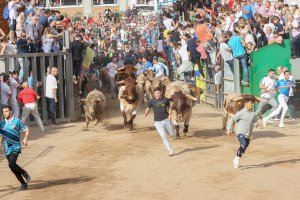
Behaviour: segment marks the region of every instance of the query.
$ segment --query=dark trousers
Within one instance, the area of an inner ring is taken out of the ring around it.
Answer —
[[[245,151],[249,145],[250,143],[250,139],[244,138],[246,137],[242,134],[238,134],[237,137],[240,144],[240,146],[237,152],[237,156],[239,157],[243,157],[242,156],[245,152]]]
[[[76,75],[74,76],[79,77],[81,72],[80,73],[81,69],[81,65],[82,61],[80,60],[73,60],[73,75]]]
[[[18,166],[16,162],[17,162],[17,159],[19,154],[15,153],[12,153],[6,156],[6,157],[8,161],[9,165],[9,167],[21,184],[25,184],[26,183],[22,176],[23,174],[23,177],[26,173],[25,170],[24,170],[19,166]]]
[[[296,117],[296,112],[295,114],[296,107],[295,102],[295,98],[294,96],[290,96],[287,103],[289,107],[290,111],[290,115],[291,119],[295,119]]]
[[[46,97],[47,101],[47,106],[50,118],[52,121],[53,122],[57,121],[56,120],[56,103],[54,98],[50,98]]]
[[[298,57],[300,57],[300,34],[298,35],[297,36],[293,38],[291,43],[293,56]]]

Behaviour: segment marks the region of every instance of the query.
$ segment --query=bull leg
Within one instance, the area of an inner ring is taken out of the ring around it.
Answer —
[[[179,125],[175,125],[175,132],[176,130],[175,135],[175,139],[180,139],[179,129],[180,129]]]
[[[227,113],[226,115],[222,116],[222,130],[223,134],[226,134],[226,126],[228,118],[228,117]]]
[[[88,131],[89,131],[89,124],[90,122],[87,118],[86,120],[86,128],[83,130]]]
[[[132,130],[133,128],[133,120],[135,119],[136,115],[132,115],[132,116],[128,123],[129,125],[129,130]]]
[[[124,127],[125,129],[128,125],[126,113],[127,112],[123,111],[122,114],[124,122]]]
[[[189,130],[189,125],[184,125],[183,134],[184,132],[186,136],[186,132],[187,134]]]

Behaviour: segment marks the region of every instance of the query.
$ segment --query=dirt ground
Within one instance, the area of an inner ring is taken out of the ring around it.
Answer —
[[[49,131],[46,135],[41,134],[36,127],[32,127],[31,140],[28,147],[24,148],[18,163],[31,173],[32,181],[27,192],[16,192],[16,188],[20,185],[10,171],[2,153],[0,157],[0,200],[14,199],[23,200],[81,199],[112,200],[213,200],[217,199],[292,200],[300,199],[300,125],[288,123],[284,129],[280,129],[273,125],[266,128],[256,128],[249,148],[241,161],[241,168],[233,169],[232,162],[238,147],[238,142],[234,136],[221,135],[221,113],[205,105],[196,105],[190,127],[190,137],[170,141],[177,154],[173,157],[168,157],[167,152],[153,126],[153,118],[152,114],[146,120],[142,114],[142,109],[135,122],[135,127],[133,131],[124,130],[121,124],[122,120],[116,102],[111,102],[107,111],[105,125],[92,128],[90,132],[83,132],[84,122],[66,124],[59,127],[48,127]]]

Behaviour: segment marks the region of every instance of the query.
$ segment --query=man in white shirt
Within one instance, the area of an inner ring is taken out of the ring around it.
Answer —
[[[9,77],[10,79],[9,75],[5,74],[4,74],[2,78],[1,87],[1,104],[4,105],[8,105],[8,102],[10,98],[12,95],[11,88],[10,90],[9,83]]]
[[[9,15],[9,26],[10,30],[9,35],[10,42],[13,43],[15,42],[15,37],[16,25],[16,21],[18,13],[17,8],[17,3],[21,0],[12,0],[8,3]]]
[[[46,80],[46,87],[45,96],[47,100],[48,111],[49,111],[50,116],[53,125],[58,125],[58,123],[56,120],[56,103],[58,102],[57,93],[57,87],[58,89],[56,77],[58,74],[58,70],[56,67],[52,67],[50,70],[50,74],[47,75]]]
[[[179,48],[178,53],[180,57],[181,63],[179,67],[177,69],[177,73],[180,78],[180,79],[185,80],[184,73],[187,72],[192,71],[193,69],[191,61],[189,59],[189,55],[187,49],[187,44],[185,43]]]
[[[14,117],[19,118],[19,105],[17,99],[17,92],[19,85],[18,81],[17,81],[19,77],[19,73],[18,71],[14,71],[13,73],[12,71],[12,76],[10,78],[10,85],[12,96],[11,101],[11,105],[13,113],[13,115]]]
[[[166,29],[166,30],[171,31],[173,28],[173,19],[170,18],[170,16],[164,15],[163,18],[163,24],[165,25]]]
[[[230,48],[226,42],[226,38],[223,34],[219,39],[220,47],[219,46],[219,51],[217,55],[217,57],[218,59],[221,55],[221,57],[224,61],[225,62],[228,64],[233,74],[233,57],[232,53],[228,50]]]
[[[112,99],[116,98],[115,87],[115,76],[118,68],[117,61],[117,57],[113,57],[112,60],[106,67],[108,69],[109,81],[110,85],[111,99]]]
[[[261,97],[260,95],[261,100],[256,111],[256,115],[259,117],[263,115],[267,110],[266,109],[267,105],[269,105],[272,107],[271,112],[272,113],[278,106],[278,104],[275,98],[275,81],[276,83],[275,76],[275,71],[274,69],[270,69],[268,73],[268,76],[263,78],[260,83],[261,93]]]

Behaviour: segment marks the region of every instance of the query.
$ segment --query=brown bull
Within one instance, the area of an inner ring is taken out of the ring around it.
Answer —
[[[176,81],[169,84],[166,89],[166,98],[169,98],[171,102],[169,113],[170,113],[170,117],[172,122],[175,126],[176,134],[175,133],[175,138],[180,138],[179,129],[179,123],[182,122],[184,123],[184,127],[183,131],[185,136],[188,131],[189,127],[189,123],[192,115],[192,109],[194,105],[194,101],[198,101],[198,98],[194,97],[193,94],[194,92],[189,87],[189,85],[181,81]]]
[[[243,99],[248,98],[252,99],[252,102],[255,103],[260,101],[261,100],[257,97],[251,95],[241,94],[232,93],[232,94],[227,95],[224,100],[223,107],[224,115],[223,113],[222,120],[222,129],[223,133],[226,133],[226,128],[227,124],[232,117],[239,111],[243,109]],[[234,132],[230,133],[233,134],[233,133]]]
[[[140,104],[142,103],[143,99],[143,89],[142,85],[138,84],[136,84],[136,80],[132,77],[129,77],[124,80],[124,85],[120,87],[118,97],[120,101],[120,107],[124,121],[124,127],[128,127],[129,125],[129,129],[132,130],[133,128],[133,121],[136,116],[136,111]]]
[[[85,130],[89,130],[89,126],[90,122],[95,121],[96,121],[96,126],[99,122],[101,123],[103,119],[103,116],[104,110],[106,106],[106,99],[103,93],[95,89],[96,90],[91,91],[87,96],[86,99],[82,99],[81,101],[84,107],[85,116],[86,120],[86,126]]]

